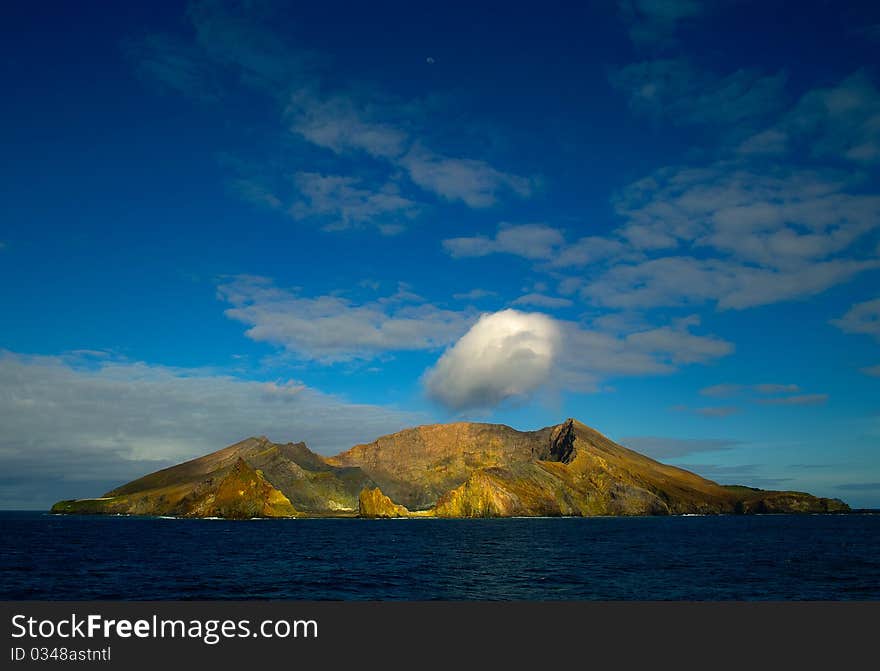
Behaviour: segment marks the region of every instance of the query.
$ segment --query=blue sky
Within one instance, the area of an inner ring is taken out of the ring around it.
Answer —
[[[794,14],[781,3],[632,0],[589,4],[545,3],[536,8],[448,3],[427,8],[405,3],[186,3],[13,7],[2,27],[3,148],[0,232],[0,506],[42,507],[59,498],[94,495],[146,472],[254,435],[306,442],[329,454],[411,424],[458,420],[495,421],[530,430],[575,416],[628,446],[718,480],[840,497],[855,506],[880,506],[880,71],[880,8],[870,3],[807,3]]]

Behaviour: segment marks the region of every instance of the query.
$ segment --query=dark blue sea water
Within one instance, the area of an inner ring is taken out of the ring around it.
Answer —
[[[826,516],[747,516],[468,520],[370,520],[344,519],[228,521],[114,517],[55,516],[30,512],[1,512],[0,517],[0,599],[381,599],[429,600],[433,599],[784,600],[880,600],[880,515]]]

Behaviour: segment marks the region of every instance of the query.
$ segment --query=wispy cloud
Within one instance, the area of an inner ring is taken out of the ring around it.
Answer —
[[[880,298],[855,304],[841,317],[830,322],[847,333],[871,335],[880,341]]]
[[[710,7],[710,3],[693,0],[619,0],[618,5],[621,17],[628,24],[629,36],[635,45],[643,47],[667,47],[676,44],[676,29],[681,22],[699,17]]]
[[[718,164],[708,168],[662,170],[624,189],[615,200],[616,211],[627,221],[616,234],[651,257],[634,263],[617,263],[581,288],[583,297],[609,307],[630,308],[669,306],[715,302],[720,309],[744,309],[817,294],[862,272],[880,267],[876,255],[850,252],[853,243],[880,226],[880,197],[845,192],[846,181],[801,170],[790,170],[769,174]]]
[[[744,392],[754,392],[760,394],[767,395],[787,393],[795,393],[800,390],[799,386],[795,384],[765,383],[750,385],[724,383],[714,385],[700,389],[699,394],[704,396],[717,397],[728,397],[740,394]]]
[[[448,344],[461,335],[477,317],[470,311],[453,311],[439,308],[405,291],[370,301],[357,302],[338,295],[304,296],[297,291],[278,288],[267,278],[243,276],[230,279],[218,287],[219,297],[232,306],[225,311],[226,316],[249,326],[246,335],[253,340],[277,345],[301,358],[329,363],[354,359],[370,359],[389,351],[437,349]]]
[[[739,441],[713,438],[706,439],[694,438],[677,438],[649,436],[622,437],[618,442],[632,449],[657,459],[680,457],[698,453],[713,452],[729,450],[741,444]]]
[[[399,186],[391,181],[376,190],[362,188],[361,181],[356,178],[307,172],[297,172],[293,179],[301,196],[289,209],[290,214],[297,219],[314,217],[326,222],[324,226],[325,230],[343,230],[351,227],[369,225],[376,226],[382,233],[389,234],[400,232],[406,224],[417,216],[420,210],[419,204],[401,195]]]
[[[503,171],[480,159],[448,155],[427,146],[415,130],[404,125],[403,121],[389,122],[382,118],[399,116],[394,104],[374,105],[355,99],[352,94],[339,94],[323,99],[305,88],[293,96],[287,111],[292,131],[312,143],[341,155],[359,152],[386,162],[396,169],[403,170],[413,184],[445,200],[461,202],[472,208],[485,208],[494,205],[503,193],[527,198],[534,188],[530,179]]]
[[[685,59],[657,59],[630,64],[611,73],[611,83],[628,97],[630,105],[634,111],[658,118],[664,118],[676,125],[696,124],[701,125],[735,124],[740,125],[765,119],[779,110],[784,102],[785,77],[783,73],[768,76],[754,70],[738,70],[723,77],[698,68]]]
[[[854,73],[835,86],[815,89],[804,95],[796,106],[774,130],[786,137],[786,148],[805,147],[814,157],[843,159],[857,164],[868,165],[880,162],[880,91],[865,70]]]
[[[84,361],[81,356],[27,356],[3,351],[0,360],[0,424],[5,428],[0,438],[0,472],[6,474],[0,486],[0,505],[9,506],[43,507],[60,498],[93,496],[149,471],[204,454],[251,435],[266,435],[279,442],[304,440],[320,452],[331,453],[426,419],[422,416],[386,407],[354,404],[289,380],[252,381],[240,379],[216,371],[167,367],[116,358]]]
[[[705,417],[726,417],[739,412],[739,408],[732,406],[716,406],[712,407],[705,407],[695,408],[694,411],[698,414]]]
[[[762,383],[764,384],[760,384],[754,385],[754,390],[761,394],[768,394],[795,393],[801,390],[797,384]]]
[[[583,268],[584,276],[562,278],[558,288],[563,295],[579,294],[583,300],[604,308],[631,310],[713,304],[720,309],[738,310],[810,297],[880,266],[878,255],[859,243],[880,229],[880,197],[857,191],[858,180],[839,174],[796,168],[755,169],[737,163],[719,162],[703,168],[665,168],[622,189],[614,198],[614,207],[625,223],[606,236],[590,236],[568,243],[560,230],[543,224],[501,227],[494,236],[476,236],[447,239],[442,243],[447,252],[458,258],[504,253],[534,260],[534,270],[557,274],[567,268]]]
[[[681,467],[722,484],[737,484],[761,488],[777,486],[792,479],[787,477],[775,477],[771,475],[765,475],[761,472],[765,467],[760,464],[749,464],[737,465],[693,463],[689,464],[676,464]]]
[[[712,397],[727,397],[737,395],[742,389],[742,385],[736,384],[716,384],[699,390],[700,395]]]
[[[669,408],[675,412],[682,412],[694,414],[710,418],[723,418],[740,412],[740,408],[736,406],[709,406],[691,407],[687,405],[680,404]]]
[[[498,296],[497,292],[492,291],[480,288],[476,288],[466,292],[456,293],[452,295],[455,300],[469,301],[468,300],[474,301]]]
[[[804,394],[800,395],[787,396],[772,398],[759,399],[755,402],[765,405],[818,405],[826,403],[829,397],[828,394]]]
[[[529,259],[547,259],[554,255],[564,242],[562,234],[555,228],[542,224],[523,224],[521,225],[502,225],[493,237],[481,236],[461,237],[444,240],[442,244],[447,253],[456,258],[480,257],[498,253],[510,254]]]
[[[867,482],[863,483],[850,483],[835,485],[836,489],[847,491],[854,491],[858,492],[865,491],[880,491],[880,482]]]
[[[502,169],[483,157],[454,155],[432,146],[418,110],[421,102],[393,100],[380,90],[357,86],[333,87],[323,75],[327,59],[288,39],[281,39],[274,27],[272,6],[247,7],[217,2],[194,2],[187,12],[191,37],[150,34],[130,42],[126,49],[140,71],[174,91],[209,102],[222,102],[241,89],[261,94],[255,103],[279,110],[279,145],[295,138],[338,155],[335,167],[318,173],[291,160],[289,165],[263,165],[237,175],[231,182],[233,192],[253,203],[291,214],[295,220],[316,221],[328,232],[368,226],[386,234],[401,232],[422,209],[412,191],[475,208],[489,208],[505,197],[526,198],[534,191],[534,180]],[[351,156],[358,153],[385,166],[367,172],[351,166]],[[289,194],[292,174],[297,191]]]
[[[528,178],[499,170],[483,160],[445,156],[417,145],[400,160],[399,164],[406,169],[411,180],[420,187],[451,201],[460,201],[473,208],[483,208],[495,205],[501,194],[511,194],[523,198],[532,194],[533,182]]]

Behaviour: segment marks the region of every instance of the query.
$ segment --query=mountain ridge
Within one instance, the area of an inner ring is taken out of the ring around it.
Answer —
[[[827,513],[850,510],[844,502],[799,492],[782,492],[719,484],[689,471],[663,463],[621,445],[571,417],[561,424],[521,432],[506,425],[466,422],[421,425],[377,438],[326,458],[311,451],[305,443],[274,443],[264,436],[248,438],[211,453],[143,476],[108,492],[100,498],[59,501],[51,510],[57,513],[95,513],[205,517],[206,501],[229,498],[230,486],[223,491],[221,485],[237,468],[239,480],[246,474],[252,487],[233,490],[256,500],[225,504],[233,517],[250,510],[255,516],[468,517],[786,513],[793,512]]]

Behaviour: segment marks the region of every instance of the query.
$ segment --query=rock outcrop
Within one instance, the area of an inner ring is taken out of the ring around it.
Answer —
[[[396,504],[387,496],[383,494],[380,488],[366,488],[362,490],[359,496],[359,502],[358,513],[360,517],[369,518],[389,518],[406,517],[410,515],[410,511],[406,507]]]
[[[800,492],[773,492],[741,486],[723,486],[691,472],[659,462],[624,447],[576,420],[524,433],[503,425],[468,423],[421,426],[378,438],[330,458],[316,455],[302,443],[275,444],[264,437],[247,439],[211,454],[145,476],[94,499],[58,502],[52,512],[237,517],[270,516],[339,516],[390,517],[416,516],[468,517],[706,514],[822,513],[847,512],[848,506],[838,499],[827,499]]]
[[[287,497],[265,479],[262,472],[254,469],[240,457],[215,488],[210,480],[206,486],[199,487],[181,501],[175,512],[181,516],[196,517],[219,517],[231,519],[247,519],[263,517],[295,517],[298,513]]]

